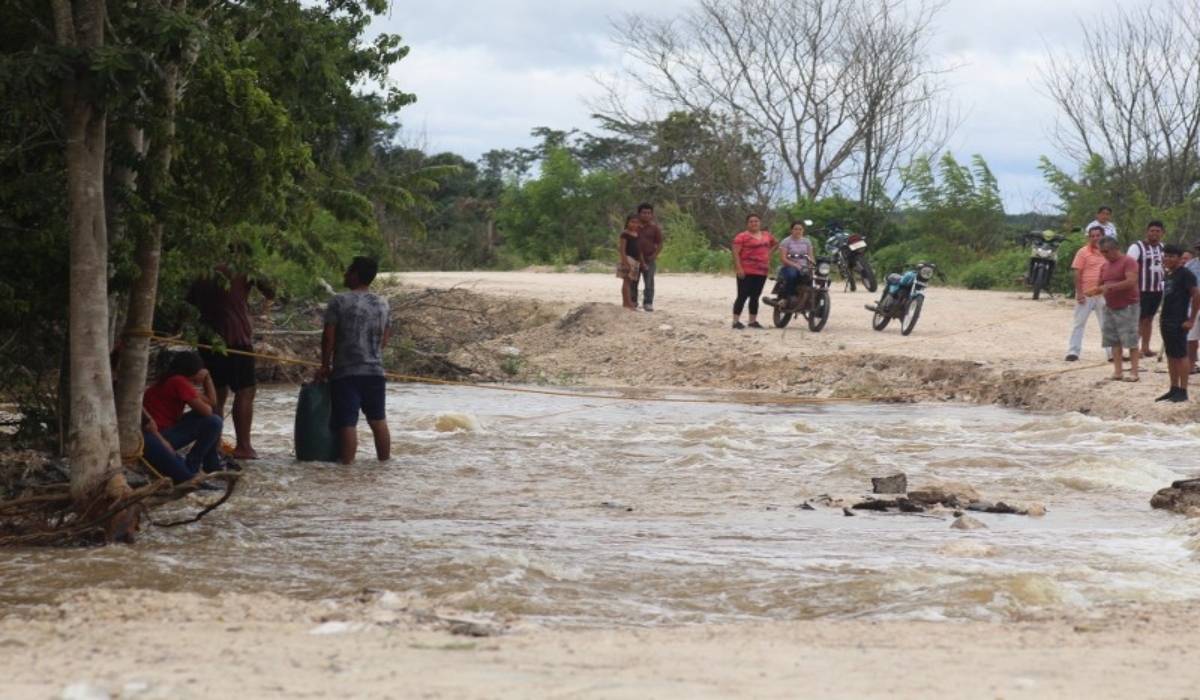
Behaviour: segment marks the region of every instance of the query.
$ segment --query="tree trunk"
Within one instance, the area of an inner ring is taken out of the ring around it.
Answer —
[[[134,143],[146,157],[150,175],[137,183],[142,200],[150,205],[151,211],[160,212],[149,225],[137,228],[134,259],[139,271],[129,293],[121,361],[121,374],[117,389],[117,407],[120,426],[120,443],[123,454],[134,454],[140,443],[142,393],[148,375],[149,333],[152,329],[160,269],[164,226],[161,216],[163,205],[159,200],[165,184],[169,182],[182,76],[195,60],[194,52],[185,51],[182,59],[164,62],[153,96],[157,101],[148,111],[160,114],[163,124],[159,138],[145,141],[140,138]],[[186,0],[164,4],[169,9],[183,11],[187,5]]]
[[[69,319],[70,418],[68,426],[67,451],[71,466],[71,496],[77,512],[94,514],[127,492],[118,447],[116,416],[108,354],[107,241],[104,200],[104,175],[106,140],[106,114],[98,104],[98,92],[88,64],[89,52],[102,46],[106,5],[103,0],[53,0],[57,43],[64,48],[81,50],[74,73],[64,79],[61,94],[66,152],[70,240]],[[108,539],[123,538],[125,523],[108,525]]]

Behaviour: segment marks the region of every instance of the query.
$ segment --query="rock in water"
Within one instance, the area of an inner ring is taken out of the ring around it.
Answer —
[[[907,493],[907,481],[906,474],[902,473],[889,476],[872,478],[873,493],[878,494],[903,494]]]
[[[943,482],[931,484],[921,489],[909,492],[907,497],[914,502],[927,505],[939,503],[949,507],[965,506],[980,499],[978,492],[969,485],[957,482]]]
[[[987,525],[981,521],[970,516],[962,515],[955,519],[950,527],[954,529],[964,530],[987,529]]]
[[[1159,490],[1151,499],[1150,504],[1152,508],[1169,510],[1176,513],[1187,515],[1190,509],[1200,508],[1200,479],[1190,479],[1173,482],[1171,487]]]

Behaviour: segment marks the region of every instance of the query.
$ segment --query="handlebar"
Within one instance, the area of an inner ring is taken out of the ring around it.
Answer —
[[[922,267],[928,267],[932,268],[936,276],[943,282],[947,282],[947,278],[944,272],[934,263],[926,261],[920,261],[908,264],[907,269],[916,270]]]
[[[1021,235],[1017,239],[1017,243],[1023,245],[1035,240],[1046,241],[1050,241],[1060,243],[1066,240],[1066,235],[1061,233],[1054,234],[1051,238],[1047,239],[1042,231],[1032,231]]]

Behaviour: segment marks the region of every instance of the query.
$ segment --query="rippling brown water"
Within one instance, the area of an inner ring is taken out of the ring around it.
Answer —
[[[395,460],[381,465],[364,452],[354,467],[295,462],[290,455],[295,387],[262,387],[257,407],[257,447],[267,458],[249,463],[238,497],[194,527],[149,530],[137,546],[91,550],[6,550],[0,563],[0,603],[14,607],[43,601],[67,588],[94,586],[216,592],[269,590],[308,599],[348,596],[367,588],[414,591],[461,607],[513,612],[550,624],[645,625],[720,620],[822,617],[1014,618],[1047,606],[1085,606],[1124,600],[1200,598],[1199,532],[1179,517],[1149,510],[1149,495],[1174,479],[1198,475],[1186,452],[1200,436],[1200,428],[1101,421],[1082,416],[1035,416],[990,408],[935,405],[748,406],[729,403],[674,403],[549,396],[478,389],[393,386],[388,396]],[[852,518],[833,508],[800,508],[822,494],[853,495],[868,491],[871,477],[905,471],[912,487],[935,480],[965,481],[990,500],[1040,501],[1050,510],[1043,519],[983,514],[988,530],[952,531],[949,517],[861,513]]]

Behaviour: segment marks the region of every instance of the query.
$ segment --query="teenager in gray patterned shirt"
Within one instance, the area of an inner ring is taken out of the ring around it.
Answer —
[[[389,460],[391,446],[385,408],[385,379],[381,353],[389,338],[389,306],[386,300],[371,292],[369,288],[377,273],[376,260],[361,256],[355,258],[344,273],[344,284],[350,291],[335,295],[329,303],[324,318],[321,365],[317,374],[318,380],[330,380],[332,399],[332,422],[340,441],[341,464],[352,464],[357,451],[357,424],[360,411],[364,414],[372,432],[377,456],[380,461]]]

